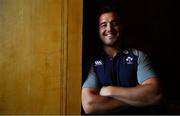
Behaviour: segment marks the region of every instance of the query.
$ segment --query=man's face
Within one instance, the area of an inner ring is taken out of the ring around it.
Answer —
[[[108,13],[104,13],[100,15],[99,20],[99,33],[100,37],[104,44],[104,45],[108,46],[112,46],[115,45],[115,44],[121,35],[122,31],[122,26],[120,25],[119,18],[117,14],[113,12],[106,12]]]

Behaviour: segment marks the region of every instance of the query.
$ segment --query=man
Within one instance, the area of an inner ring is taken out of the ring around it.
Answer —
[[[123,27],[121,18],[116,10],[110,7],[106,7],[100,12],[99,19],[99,35],[101,40],[103,44],[103,52],[99,54],[93,59],[91,68],[89,72],[88,77],[84,84],[82,88],[82,105],[85,113],[90,114],[142,114],[151,111],[155,113],[157,112],[151,106],[159,105],[162,97],[161,88],[159,80],[153,69],[149,60],[146,54],[141,51],[134,49],[124,49],[122,43],[122,37]]]

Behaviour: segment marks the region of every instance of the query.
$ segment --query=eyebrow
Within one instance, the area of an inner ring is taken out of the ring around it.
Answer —
[[[116,19],[111,21],[110,22],[110,23],[115,22],[121,23],[120,22],[120,21]],[[103,21],[98,24],[100,25],[107,23],[105,22],[107,21]]]

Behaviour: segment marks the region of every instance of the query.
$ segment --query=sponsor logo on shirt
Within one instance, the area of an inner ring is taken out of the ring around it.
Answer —
[[[132,63],[133,59],[133,58],[129,56],[126,58],[127,65],[128,64],[133,64],[133,61]]]
[[[102,60],[96,60],[95,62],[95,66],[103,65],[103,64]]]

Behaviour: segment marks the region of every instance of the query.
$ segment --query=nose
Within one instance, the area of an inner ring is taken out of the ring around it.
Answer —
[[[107,29],[106,27],[107,31],[112,31],[113,30],[113,26],[109,23],[107,25]]]

